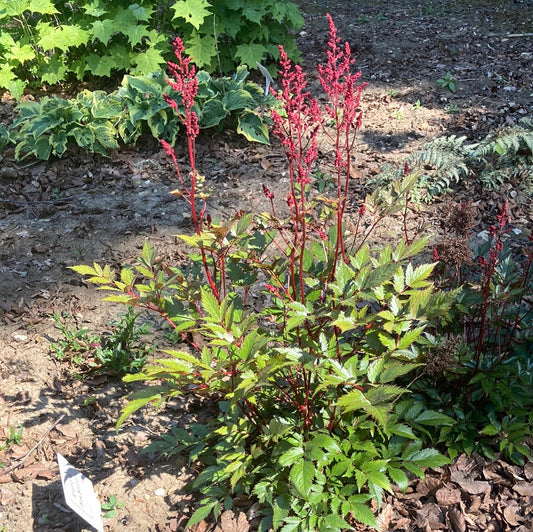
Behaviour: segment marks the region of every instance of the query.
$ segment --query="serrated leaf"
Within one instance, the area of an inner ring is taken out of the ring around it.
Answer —
[[[290,479],[292,483],[301,496],[306,500],[310,491],[315,472],[314,464],[310,461],[301,459],[292,465],[290,472]]]
[[[21,64],[27,61],[34,59],[36,55],[34,50],[32,46],[26,42],[14,42],[8,48],[4,55],[5,59],[9,61],[15,62],[14,64],[20,63]]]
[[[450,463],[450,459],[441,454],[434,449],[422,449],[411,454],[405,458],[407,468],[407,463],[413,463],[417,466],[427,468],[432,468],[439,467],[446,464]]]
[[[337,441],[333,437],[328,434],[322,433],[318,433],[310,440],[313,445],[316,445],[330,452],[337,453],[341,451],[340,447]]]
[[[145,21],[145,22],[149,21],[151,16],[153,12],[153,7],[148,7],[142,6],[136,3],[128,6],[128,8],[133,14],[138,21]]]
[[[389,360],[385,366],[380,376],[379,381],[381,383],[386,383],[391,382],[398,377],[406,374],[420,366],[422,364],[413,363],[409,363],[401,362],[393,360]]]
[[[343,407],[344,411],[348,412],[360,409],[367,410],[371,406],[370,402],[361,391],[356,389],[342,396],[338,401],[337,405]]]
[[[425,328],[426,327],[422,326],[408,331],[403,334],[398,342],[397,349],[401,350],[406,349],[421,335]]]
[[[263,45],[258,43],[245,43],[237,46],[235,53],[235,58],[240,60],[241,64],[246,64],[250,68],[256,68],[256,63],[262,63],[264,58],[268,52],[267,48]]]
[[[215,500],[212,500],[207,503],[202,505],[195,511],[186,524],[185,529],[188,529],[193,526],[199,523],[209,516],[209,514],[213,511],[214,507],[219,503]]]
[[[138,24],[132,27],[127,33],[128,41],[131,45],[133,47],[138,44],[142,42],[144,38],[148,36],[148,26],[143,24]]]
[[[60,12],[56,8],[51,0],[31,0],[27,8],[31,12],[43,14],[56,14]]]
[[[122,410],[122,412],[116,424],[116,428],[117,432],[125,420],[134,413],[151,402],[158,404],[161,402],[163,392],[167,391],[167,388],[163,386],[151,386],[144,390],[137,392],[130,397],[127,404]],[[139,373],[136,377],[142,376]]]
[[[192,25],[198,31],[206,18],[212,14],[209,10],[211,6],[207,0],[178,0],[172,7],[175,13],[173,20],[177,18],[181,18]]]
[[[432,410],[425,410],[413,420],[414,422],[429,426],[436,426],[447,425],[451,426],[455,424],[455,420],[451,417],[439,412]]]
[[[41,28],[39,32],[40,36],[37,44],[46,51],[48,50],[59,49],[66,51],[73,47],[87,44],[90,36],[89,32],[78,26],[67,25],[63,25],[59,28],[48,25],[48,27],[45,31],[44,25],[37,25]]]
[[[387,470],[390,477],[393,482],[399,487],[401,491],[405,491],[407,489],[409,482],[408,478],[404,471],[398,468],[391,467],[389,466]]]
[[[388,428],[390,433],[406,438],[411,439],[416,439],[416,436],[413,431],[411,427],[401,423],[397,424],[391,425],[390,424]]]
[[[279,466],[285,467],[290,466],[303,457],[304,452],[301,447],[293,447],[279,456],[278,460]]]
[[[115,62],[113,58],[109,56],[100,56],[96,54],[88,54],[86,58],[87,68],[92,74],[96,76],[109,77],[112,69],[115,68]]]
[[[221,312],[221,308],[219,303],[216,298],[209,289],[203,289],[201,295],[202,305],[208,316],[216,320],[222,320]]]
[[[389,480],[385,474],[379,471],[368,471],[364,470],[366,475],[368,484],[373,484],[378,487],[389,492],[392,492],[392,488]]]
[[[424,282],[431,274],[435,267],[437,263],[427,264],[423,264],[419,266],[413,271],[412,265],[413,264],[409,263],[406,269],[405,277],[405,281],[407,285],[413,288],[419,288],[427,286],[428,283]]]
[[[3,7],[6,11],[6,13],[9,17],[20,16],[24,11],[28,9],[29,4],[29,0],[4,0]]]
[[[367,376],[370,383],[375,383],[377,380],[383,368],[384,364],[384,358],[378,358],[370,363],[367,369]]]
[[[323,526],[325,526],[329,529],[348,530],[352,528],[343,518],[336,514],[329,514],[323,517],[319,523]]]
[[[51,84],[55,84],[65,79],[67,72],[66,60],[58,54],[55,54],[51,57],[45,59],[40,67],[39,73],[43,82]]]
[[[480,434],[490,436],[492,436],[500,434],[501,432],[498,428],[493,425],[486,425],[480,432]]]
[[[203,35],[194,30],[185,44],[186,46],[186,53],[193,58],[195,64],[199,67],[207,66],[211,65],[212,61],[216,56],[216,42],[214,37],[211,34]]]
[[[165,60],[163,56],[163,52],[153,47],[150,47],[144,52],[136,54],[132,57],[132,63],[136,65],[131,71],[134,75],[147,75],[160,69],[160,65],[164,64]]]
[[[352,503],[350,506],[354,518],[359,522],[365,525],[373,527],[378,529],[378,524],[376,518],[369,507],[364,504],[360,503]]]

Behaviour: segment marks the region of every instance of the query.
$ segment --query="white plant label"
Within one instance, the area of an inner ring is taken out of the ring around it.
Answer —
[[[82,518],[99,532],[104,532],[101,514],[101,507],[93,487],[92,481],[84,475],[70,464],[62,455],[58,453],[57,457],[66,504]]]

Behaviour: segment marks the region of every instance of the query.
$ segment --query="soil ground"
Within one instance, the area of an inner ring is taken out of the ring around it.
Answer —
[[[174,235],[191,229],[185,206],[168,194],[176,185],[171,165],[156,143],[147,140],[132,148],[120,149],[106,158],[72,150],[60,160],[15,162],[9,150],[0,155],[0,441],[9,435],[9,427],[23,427],[21,442],[0,454],[0,523],[1,532],[20,530],[90,530],[81,520],[64,505],[55,454],[59,452],[93,481],[101,501],[113,496],[125,505],[105,522],[106,530],[181,530],[193,502],[181,489],[195,473],[181,456],[167,462],[149,459],[139,451],[169,424],[185,424],[202,416],[202,407],[192,399],[174,404],[156,418],[141,414],[115,434],[114,426],[129,387],[107,375],[77,381],[50,353],[50,342],[61,337],[51,316],[55,313],[71,316],[72,324],[95,332],[109,330],[109,324],[122,309],[100,301],[101,295],[67,268],[74,264],[98,262],[118,266],[138,254],[145,239],[177,261],[181,257]],[[359,138],[354,183],[375,176],[384,163],[402,165],[407,156],[442,134],[464,135],[473,141],[502,126],[511,125],[533,112],[533,2],[529,0],[500,1],[300,0],[306,23],[298,38],[313,92],[318,90],[314,66],[322,60],[327,38],[326,11],[333,16],[341,39],[350,41],[363,81],[370,83],[363,96],[364,121]],[[460,462],[430,474],[426,483],[413,483],[407,494],[388,498],[381,514],[384,530],[520,530],[533,530],[533,473],[531,464],[523,468],[463,456]],[[228,218],[240,209],[266,210],[260,187],[263,183],[283,198],[285,182],[282,152],[274,141],[272,148],[249,144],[233,133],[201,134],[198,150],[199,169],[215,187],[209,210],[213,217]],[[531,198],[509,185],[494,195],[473,187],[458,192],[460,200],[467,198],[478,207],[478,232],[491,223],[504,199],[509,200],[511,223],[525,231],[533,229]],[[248,530],[254,524],[238,515],[226,514],[216,530]],[[419,210],[416,216],[435,224],[443,203]],[[455,95],[435,83],[449,72],[458,80]],[[9,118],[14,104],[5,95],[0,106],[0,120]],[[363,186],[354,185],[353,205],[363,200]],[[327,163],[332,151],[322,145],[322,157]],[[210,525],[201,522],[197,530],[208,530]]]

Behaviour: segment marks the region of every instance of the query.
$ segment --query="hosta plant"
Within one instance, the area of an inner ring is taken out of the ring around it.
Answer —
[[[44,97],[40,100],[20,103],[16,108],[16,118],[8,128],[0,125],[0,150],[11,143],[15,145],[15,155],[19,160],[32,155],[39,159],[47,160],[52,156],[61,157],[67,150],[70,142],[88,151],[105,155],[111,150],[119,147],[119,142],[134,143],[142,133],[150,133],[155,137],[174,143],[179,132],[180,122],[164,98],[165,89],[176,104],[182,107],[180,94],[168,86],[164,72],[143,76],[125,76],[120,88],[112,92],[82,90],[76,98],[67,100],[59,97]],[[217,128],[222,129],[233,128],[251,142],[269,143],[269,136],[262,110],[275,104],[275,98],[265,94],[261,87],[247,79],[249,72],[245,66],[240,66],[234,75],[214,79],[205,71],[197,72],[198,86],[194,108],[201,129]]]
[[[199,82],[179,40],[176,44],[177,63],[172,65],[172,88],[181,92],[183,107],[166,98],[186,127],[190,168],[181,168],[171,147],[163,141],[164,148],[174,160],[179,186],[174,192],[190,207],[194,233],[179,237],[192,248],[187,265],[180,267],[169,264],[146,243],[138,261],[116,273],[108,265],[76,266],[72,268],[111,293],[106,299],[154,311],[162,316],[184,345],[125,380],[146,382],[146,387],[130,396],[117,425],[146,405],[159,406],[171,398],[190,393],[213,399],[218,411],[204,424],[174,429],[153,446],[167,455],[183,451],[203,467],[191,487],[200,494],[199,507],[190,518],[189,526],[232,506],[235,495],[257,499],[262,516],[261,530],[346,530],[356,521],[375,526],[376,520],[370,501],[379,506],[394,482],[405,490],[409,473],[422,476],[424,468],[445,464],[448,460],[434,449],[424,448],[413,427],[450,419],[431,410],[408,419],[395,405],[410,389],[397,383],[419,367],[428,325],[435,325],[448,311],[453,297],[435,290],[429,278],[436,265],[417,262],[424,240],[399,241],[396,246],[372,249],[364,217],[369,217],[371,229],[386,213],[404,208],[405,190],[381,204],[371,203],[372,213],[360,206],[352,231],[347,231],[346,221],[354,138],[361,121],[359,74],[352,74],[350,48],[340,46],[331,18],[328,60],[317,72],[330,101],[323,111],[307,91],[304,71],[292,64],[281,47],[281,91],[276,96],[282,108],[271,113],[275,134],[280,138],[288,160],[287,219],[277,217],[273,192],[263,185],[263,192],[272,204],[271,213],[238,213],[231,219],[215,224],[208,212],[208,193],[195,166],[195,142],[199,122],[193,106]],[[331,138],[336,148],[333,196],[312,194],[319,129]]]

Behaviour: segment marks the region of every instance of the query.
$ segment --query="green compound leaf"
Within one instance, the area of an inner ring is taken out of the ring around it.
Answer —
[[[212,13],[208,10],[211,6],[207,0],[179,0],[171,7],[175,12],[173,19],[182,18],[193,26],[197,31],[207,17]],[[194,56],[196,60],[196,56]]]
[[[306,499],[309,495],[315,471],[315,467],[312,461],[302,459],[293,464],[290,471],[290,479],[294,486],[302,497]]]
[[[369,507],[362,503],[352,503],[350,508],[352,512],[355,519],[359,522],[366,525],[371,527],[378,528],[378,524],[376,518]]]

